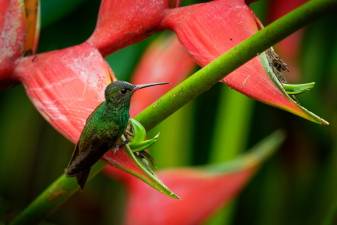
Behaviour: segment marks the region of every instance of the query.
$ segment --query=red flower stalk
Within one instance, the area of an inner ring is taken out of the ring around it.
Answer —
[[[12,75],[17,60],[19,58],[25,53],[34,53],[36,49],[39,33],[39,7],[38,0],[26,0],[24,5],[20,0],[1,0],[0,3],[0,89],[16,81]]]
[[[175,31],[178,37],[183,44],[193,56],[199,65],[204,66],[224,52],[233,47],[259,30],[260,24],[253,13],[243,0],[218,0],[212,2],[193,5],[186,7],[172,9],[167,13],[165,18],[162,23],[162,27],[167,27]],[[282,86],[280,79],[275,73],[281,73],[278,68],[283,65],[277,58],[271,54],[263,53],[246,63],[224,78],[223,82],[240,92],[262,102],[281,108],[309,120],[323,124],[327,124],[327,122],[305,109],[295,102],[286,92]],[[276,63],[276,69],[272,66]]]

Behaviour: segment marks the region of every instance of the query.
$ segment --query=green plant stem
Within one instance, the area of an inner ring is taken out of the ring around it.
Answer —
[[[212,142],[209,162],[214,164],[234,159],[238,155],[242,149],[245,149],[248,136],[250,119],[252,112],[253,101],[246,96],[242,95],[242,94],[230,89],[222,91],[220,101],[219,108],[217,113],[214,137],[212,137]]]
[[[44,218],[49,214],[55,210],[61,205],[69,199],[75,192],[79,190],[79,187],[75,179],[72,178],[65,175],[62,175],[56,180],[44,191],[40,195],[20,214],[13,220],[10,224],[24,225],[37,224]],[[100,172],[104,168],[105,164],[101,161],[95,164],[88,180],[90,180]]]
[[[328,212],[328,214],[327,214],[325,219],[323,221],[322,225],[332,225],[336,224],[337,220],[337,201],[335,201],[331,208]]]
[[[193,118],[192,113],[193,108],[191,104],[188,104],[180,109],[158,126],[157,126],[150,132],[155,131],[154,133],[160,132],[160,136],[159,140],[150,150],[151,155],[154,157],[157,168],[174,167],[186,165],[190,164],[191,155],[192,147],[192,136],[190,131],[192,130],[192,120]]]
[[[241,150],[245,149],[246,141],[248,137],[250,119],[252,112],[253,101],[240,93],[230,89],[225,89],[221,94],[219,108],[216,117],[216,122],[214,134],[212,138],[212,144],[210,147],[210,163],[217,163],[231,160],[238,156]],[[235,206],[235,202],[231,202],[220,209],[206,221],[205,225],[213,225],[220,224],[227,225],[231,224]]]
[[[277,20],[216,59],[206,66],[195,73],[147,108],[135,118],[141,122],[146,129],[149,130],[184,105],[196,97],[210,88],[226,75],[233,71],[241,65],[269,47],[310,22],[320,16],[325,14],[329,11],[337,9],[337,0],[312,0],[283,17]],[[22,225],[27,224],[32,224],[31,220],[36,223],[41,220],[54,210],[69,198],[79,188],[68,178],[62,176],[50,186],[27,207],[22,213],[17,216],[11,224],[18,224]],[[97,174],[104,166],[100,166],[95,172]]]

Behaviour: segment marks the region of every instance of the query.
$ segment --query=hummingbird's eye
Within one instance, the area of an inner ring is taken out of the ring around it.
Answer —
[[[127,91],[127,89],[122,89],[121,88],[120,93],[125,94]]]

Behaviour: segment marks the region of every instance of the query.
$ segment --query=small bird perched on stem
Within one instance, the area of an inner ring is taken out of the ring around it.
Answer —
[[[100,104],[91,114],[88,118],[79,140],[75,147],[72,157],[65,171],[66,175],[76,177],[79,186],[83,189],[89,174],[91,168],[108,150],[116,147],[116,143],[126,129],[129,119],[129,112],[131,96],[136,91],[143,88],[159,85],[168,84],[163,82],[138,85],[134,85],[124,81],[115,81],[107,86],[105,90],[105,101]]]

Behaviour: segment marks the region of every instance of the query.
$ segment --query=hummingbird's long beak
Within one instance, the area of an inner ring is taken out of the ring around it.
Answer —
[[[133,92],[137,90],[153,86],[161,85],[170,84],[167,82],[160,82],[156,83],[152,83],[146,84],[135,85],[135,89],[134,87]]]

